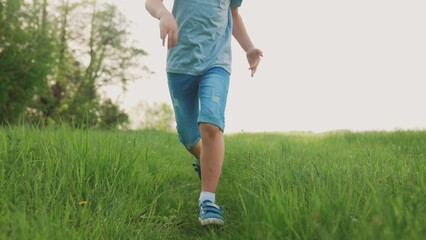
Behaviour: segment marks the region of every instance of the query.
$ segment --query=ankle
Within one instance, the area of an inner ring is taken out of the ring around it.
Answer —
[[[200,204],[205,201],[208,200],[212,202],[213,203],[215,203],[215,193],[211,192],[202,191],[200,194],[199,200],[199,204]]]

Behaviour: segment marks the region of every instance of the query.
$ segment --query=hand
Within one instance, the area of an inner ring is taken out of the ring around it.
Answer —
[[[253,77],[261,60],[261,57],[263,57],[263,52],[259,49],[255,48],[251,48],[246,52],[246,56],[250,67],[249,66],[249,70],[251,70],[251,77]]]
[[[162,15],[161,13],[160,20],[160,37],[162,40],[162,45],[165,46],[165,40],[167,35],[168,45],[167,43],[168,49],[172,48],[177,44],[178,36],[178,30],[176,21],[173,15],[168,11],[164,11]]]

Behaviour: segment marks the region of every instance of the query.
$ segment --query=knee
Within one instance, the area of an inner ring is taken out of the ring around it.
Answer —
[[[219,127],[209,123],[201,123],[200,126],[201,137],[204,138],[214,138],[218,136],[222,135],[222,132]]]

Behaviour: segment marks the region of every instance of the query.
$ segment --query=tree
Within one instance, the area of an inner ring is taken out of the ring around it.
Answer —
[[[50,31],[47,19],[47,14],[46,10],[47,4],[46,0],[42,2],[35,0],[30,4],[26,3],[22,0],[4,0],[0,2],[0,92],[0,123],[9,122],[16,122],[19,116],[23,113],[33,100],[35,95],[42,94],[47,91],[47,78],[51,70],[53,59],[50,49],[52,48]]]
[[[126,127],[129,122],[129,118],[128,115],[109,99],[106,99],[101,106],[100,123],[100,128],[107,129],[123,128]]]
[[[174,130],[174,115],[173,110],[169,104],[165,103],[154,103],[140,102],[133,110],[133,114],[137,115],[137,117],[141,119],[137,127],[137,128],[148,129],[153,129],[165,131],[170,131]]]
[[[101,98],[98,92],[99,87],[109,84],[122,84],[124,90],[128,82],[136,78],[131,69],[139,66],[139,57],[146,55],[145,51],[135,47],[129,40],[130,35],[127,30],[127,21],[114,5],[108,4],[98,4],[98,0],[77,0],[73,1],[65,0],[50,2],[46,0],[0,0],[0,123],[14,123],[23,115],[35,120],[44,119],[44,125],[63,121],[86,127],[106,127],[105,124],[121,128],[128,118],[125,112],[110,100]]]
[[[75,122],[83,117],[87,118],[85,122],[92,126],[98,126],[101,120],[102,110],[100,103],[100,98],[97,89],[106,84],[116,83],[120,83],[124,86],[135,77],[131,73],[131,68],[138,66],[138,58],[147,54],[144,50],[136,48],[131,44],[128,43],[129,32],[127,30],[127,24],[123,15],[119,13],[114,5],[106,4],[99,6],[96,0],[83,2],[78,8],[85,8],[83,12],[88,12],[90,6],[89,18],[80,17],[86,22],[90,22],[90,24],[84,24],[78,23],[72,25],[79,26],[78,31],[75,31],[77,46],[86,46],[82,52],[77,49],[72,49],[77,55],[81,55],[83,59],[88,59],[88,62],[84,70],[84,74],[76,86],[74,95],[68,106],[66,115],[71,117],[70,121]],[[88,26],[85,30],[84,26]]]

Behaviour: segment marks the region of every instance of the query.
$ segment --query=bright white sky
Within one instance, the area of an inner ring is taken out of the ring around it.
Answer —
[[[293,131],[308,131],[319,132],[343,129],[356,131],[371,130],[426,129],[426,0],[362,0],[352,1],[330,0],[277,1],[267,0],[262,1],[246,0],[239,9],[251,37],[256,46],[264,51],[264,57],[254,78],[250,77],[244,53],[234,39],[233,46],[233,70],[226,114],[226,132]],[[121,100],[125,109],[130,110],[140,101],[171,103],[168,92],[165,70],[166,49],[162,47],[159,36],[158,21],[150,16],[144,6],[145,0],[108,0],[117,4],[121,10],[133,23],[130,29],[134,38],[150,55],[142,60],[155,74],[136,81]],[[171,8],[173,0],[164,0],[165,4]],[[110,96],[117,96],[117,92],[111,89]]]

